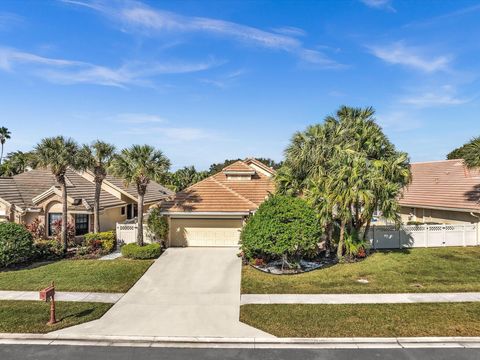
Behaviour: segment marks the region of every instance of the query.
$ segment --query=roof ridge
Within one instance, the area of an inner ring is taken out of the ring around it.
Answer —
[[[452,159],[436,160],[428,161],[416,162],[412,162],[411,165],[419,164],[423,164],[436,163],[445,162],[464,161],[464,159],[460,159],[462,158],[458,159]]]
[[[257,204],[240,194],[226,185],[222,183],[213,177],[212,178],[214,182],[215,182],[238,197],[242,199],[255,206],[257,206]]]

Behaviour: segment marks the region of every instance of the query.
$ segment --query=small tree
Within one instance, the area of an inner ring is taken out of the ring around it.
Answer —
[[[264,256],[283,259],[284,265],[291,261],[295,261],[305,257],[313,256],[317,251],[321,230],[317,215],[312,207],[304,200],[300,198],[280,195],[276,195],[267,199],[247,222],[241,234],[241,247],[247,259],[251,259],[257,256]]]
[[[33,237],[32,236],[23,225],[10,222],[0,223],[0,268],[25,262],[31,259],[34,255]]]
[[[150,211],[148,216],[147,223],[149,229],[154,235],[156,240],[162,242],[166,240],[168,235],[169,228],[168,221],[166,217],[161,215],[159,208],[155,208]]]

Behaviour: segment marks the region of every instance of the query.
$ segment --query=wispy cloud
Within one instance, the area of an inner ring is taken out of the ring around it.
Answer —
[[[246,44],[290,53],[297,56],[303,61],[314,63],[325,68],[333,68],[340,67],[338,63],[319,51],[306,48],[297,37],[304,31],[296,28],[281,28],[273,32],[233,22],[211,18],[185,16],[172,12],[159,9],[155,9],[137,1],[111,2],[107,3],[101,0],[87,1],[63,0],[65,3],[82,6],[95,10],[120,23],[124,31],[137,31],[151,35],[158,35],[168,33],[203,33],[212,34]]]
[[[46,57],[10,48],[0,47],[0,70],[12,72],[19,68],[53,83],[64,84],[80,84],[80,83],[110,86],[125,87],[129,85],[135,85],[150,86],[152,77],[158,76],[164,74],[174,74],[196,72],[206,70],[220,64],[214,58],[203,62],[193,63],[176,62],[174,63],[161,63],[157,62],[149,63],[135,61],[133,62],[127,62],[117,68],[98,65],[86,62],[80,61]]]
[[[444,106],[459,105],[467,103],[473,99],[458,97],[456,93],[456,89],[450,85],[446,85],[435,89],[436,90],[416,92],[408,96],[401,98],[400,101],[401,103],[423,108],[428,107]]]
[[[157,115],[152,114],[140,113],[121,113],[123,114],[118,114],[110,118],[115,122],[119,123],[128,124],[146,124],[159,123],[163,123],[167,122],[167,120]]]
[[[409,23],[403,26],[406,27],[426,26],[444,22],[446,20],[457,18],[462,17],[460,16],[466,15],[480,11],[480,4],[476,4],[471,6],[458,9],[452,12],[447,13],[437,16],[424,20]]]
[[[395,42],[395,43],[383,46],[374,46],[368,47],[371,53],[378,58],[390,64],[401,65],[425,72],[430,73],[448,70],[451,60],[450,56],[443,55],[439,56],[429,56],[425,55],[425,49],[405,45],[403,41]]]
[[[396,132],[400,133],[418,129],[424,125],[412,111],[402,110],[394,110],[392,111],[378,114],[377,121],[383,128],[389,132]]]
[[[361,2],[367,6],[372,8],[386,10],[394,12],[396,12],[395,8],[392,5],[392,0],[360,0]]]
[[[24,18],[16,14],[8,12],[0,12],[0,30],[8,30],[12,28],[14,26],[16,26],[24,21]]]
[[[200,79],[201,82],[212,85],[219,88],[223,89],[227,88],[233,84],[236,80],[248,72],[247,70],[243,69],[237,69],[239,70],[232,71],[214,78],[204,78]]]

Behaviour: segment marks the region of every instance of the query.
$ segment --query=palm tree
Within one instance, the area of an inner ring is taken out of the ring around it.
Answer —
[[[169,159],[160,151],[148,145],[134,145],[129,148],[124,149],[113,158],[110,168],[112,175],[122,178],[127,186],[131,184],[135,184],[138,194],[138,229],[137,244],[143,247],[143,218],[144,198],[148,185],[151,180],[162,182],[166,178],[170,163]]]
[[[30,168],[34,167],[33,155],[32,152],[15,151],[15,152],[8,153],[2,165],[1,163],[2,171],[2,176],[13,176],[22,173],[26,171]]]
[[[286,158],[277,178],[277,187],[280,192],[298,194],[305,197],[314,206],[327,233],[327,243],[331,240],[330,235],[336,225],[341,229],[337,252],[340,257],[343,253],[343,241],[346,232],[359,234],[363,228],[365,239],[374,212],[377,208],[389,219],[398,220],[398,199],[402,189],[410,181],[409,157],[404,153],[398,152],[375,122],[373,109],[369,107],[365,108],[354,108],[341,106],[335,115],[326,117],[324,123],[308,127],[306,131],[295,134],[285,152]]]
[[[4,143],[5,145],[6,140],[11,138],[11,133],[7,128],[2,126],[1,128],[0,126],[0,141],[1,147],[0,160],[0,164],[2,164],[4,148]]]
[[[55,136],[57,137],[44,138],[35,148],[35,155],[38,167],[41,167],[50,169],[61,189],[62,195],[62,215],[61,238],[64,252],[67,252],[67,224],[68,218],[67,214],[68,208],[67,197],[66,174],[68,168],[78,169],[78,153],[79,149],[77,144],[72,138],[65,138],[62,136]]]
[[[98,140],[91,144],[91,146],[85,145],[81,149],[79,158],[83,169],[89,169],[94,175],[95,188],[94,211],[94,233],[98,233],[100,230],[100,218],[99,214],[100,210],[100,197],[102,184],[107,175],[107,169],[111,164],[115,151],[115,146],[111,144]]]
[[[480,167],[480,136],[473,139],[465,146],[464,154],[464,160],[467,166],[467,167],[472,168]]]

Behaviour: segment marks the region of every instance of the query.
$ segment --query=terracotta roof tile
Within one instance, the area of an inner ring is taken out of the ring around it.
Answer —
[[[419,207],[449,208],[476,211],[480,211],[480,170],[470,170],[465,167],[462,160],[447,160],[441,161],[418,163],[411,164],[412,178],[412,182],[404,191],[400,204],[404,206]]]
[[[250,180],[231,180],[224,174],[222,169],[222,171],[201,181],[178,193],[172,198],[160,204],[162,211],[173,212],[248,212],[256,210],[261,203],[265,200],[269,193],[274,192],[274,184],[272,178],[266,176],[260,173],[255,173]],[[239,169],[234,171],[255,170],[241,161],[228,166],[224,169]]]

